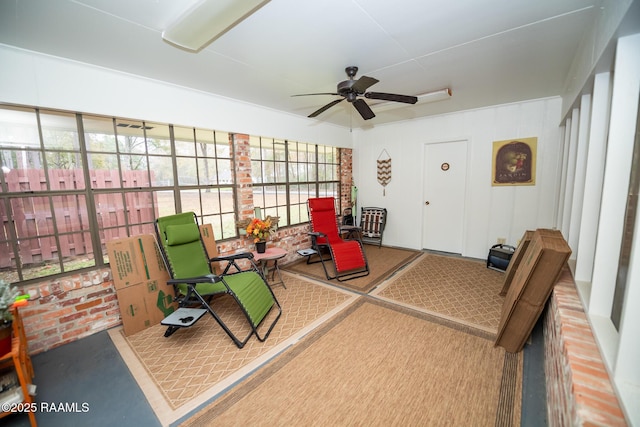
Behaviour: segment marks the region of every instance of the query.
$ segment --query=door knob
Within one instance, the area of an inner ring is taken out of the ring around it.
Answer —
[[[426,200],[425,205],[429,205],[430,203],[431,202],[427,201]]]

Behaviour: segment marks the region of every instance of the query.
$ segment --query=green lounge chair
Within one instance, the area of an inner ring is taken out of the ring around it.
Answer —
[[[155,225],[159,245],[171,277],[168,283],[173,286],[180,309],[198,307],[209,312],[238,347],[242,348],[253,334],[261,341],[265,341],[281,316],[282,309],[274,294],[254,262],[252,253],[243,253],[209,259],[202,241],[195,214],[190,212],[157,218]],[[243,339],[238,338],[223,321],[210,304],[214,296],[227,294],[233,297],[244,314],[251,328],[251,332]],[[264,335],[260,336],[258,328],[274,307],[279,311]],[[213,274],[210,267],[215,260],[227,263],[221,276]],[[182,326],[170,323],[165,334],[166,338]],[[189,327],[198,320],[189,317],[181,319]],[[244,259],[251,266],[243,270],[237,262]]]

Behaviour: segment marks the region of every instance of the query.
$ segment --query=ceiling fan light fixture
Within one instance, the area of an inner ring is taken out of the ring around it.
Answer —
[[[200,50],[241,22],[271,0],[201,0],[183,14],[171,25],[163,31],[162,38],[169,43],[189,51],[196,52]]]

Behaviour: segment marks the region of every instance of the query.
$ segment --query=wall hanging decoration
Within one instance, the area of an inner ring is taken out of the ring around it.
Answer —
[[[492,186],[504,186],[535,185],[537,141],[537,137],[532,137],[515,140],[493,141]]]
[[[391,158],[385,148],[383,150],[377,160],[377,179],[379,183],[383,186],[383,196],[387,195],[386,194],[385,187],[390,182],[391,178]]]

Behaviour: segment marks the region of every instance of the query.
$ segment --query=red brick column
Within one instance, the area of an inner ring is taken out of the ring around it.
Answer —
[[[249,135],[243,134],[229,134],[230,143],[231,147],[231,151],[234,155],[236,174],[237,197],[239,220],[253,218],[254,214],[254,208],[251,169],[250,148],[250,139]]]
[[[351,200],[351,187],[353,183],[352,151],[352,149],[341,148],[340,151],[340,213],[347,207],[352,207]],[[353,212],[355,216],[357,212]]]

